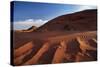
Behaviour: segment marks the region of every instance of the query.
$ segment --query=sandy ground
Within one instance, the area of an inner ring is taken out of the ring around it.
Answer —
[[[96,61],[97,59],[97,46],[96,31],[85,31],[81,32],[79,31],[73,32],[75,31],[71,32],[64,31],[44,32],[39,33],[37,32],[18,32],[18,31],[13,33],[14,36],[13,41],[14,57],[14,65],[21,65],[38,64],[43,64],[60,63],[74,62],[87,61]]]

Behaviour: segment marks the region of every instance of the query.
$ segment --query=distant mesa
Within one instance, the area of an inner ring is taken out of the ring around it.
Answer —
[[[28,30],[34,30],[38,27],[35,26],[33,26],[27,29]]]
[[[32,32],[38,28],[35,26],[33,26],[31,27],[26,30],[21,30],[24,32]]]
[[[91,10],[86,10],[74,13],[60,16],[53,19],[49,21],[45,24],[35,30],[35,31],[39,32],[43,32],[44,30],[44,32],[49,31],[92,31],[97,30],[97,9],[89,9]]]
[[[15,30],[15,32],[32,32],[38,28],[35,26],[33,26],[27,29],[21,30]]]

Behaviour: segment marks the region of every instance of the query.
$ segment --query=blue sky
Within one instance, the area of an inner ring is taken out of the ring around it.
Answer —
[[[14,16],[14,22],[13,20],[14,24],[14,29],[17,30],[22,29],[26,29],[32,26],[33,25],[38,27],[44,24],[48,21],[58,16],[71,13],[80,11],[88,9],[94,9],[97,7],[95,6],[86,6],[78,5],[64,4],[56,4],[46,3],[32,2],[26,2],[18,1],[14,1],[14,12],[13,10]]]

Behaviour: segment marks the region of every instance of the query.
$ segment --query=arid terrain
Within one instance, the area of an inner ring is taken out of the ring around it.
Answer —
[[[90,61],[96,61],[97,59],[97,10],[95,9],[93,10],[87,10],[71,14],[60,16],[49,21],[45,24],[42,26],[38,28],[35,28],[34,26],[26,30],[22,30],[14,31],[12,32],[13,36],[13,56],[13,60],[12,64],[15,65],[28,65],[44,64],[61,63],[77,62]]]

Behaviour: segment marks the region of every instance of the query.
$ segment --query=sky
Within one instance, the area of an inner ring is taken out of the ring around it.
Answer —
[[[48,21],[52,19],[57,17],[58,16],[65,15],[63,14],[68,14],[84,10],[89,9],[95,9],[98,7],[94,6],[80,5],[65,4],[61,4],[47,3],[32,2],[15,1],[13,2],[14,4],[13,9],[14,7],[13,14],[13,23],[12,21],[14,29],[14,30],[18,30],[27,29],[31,27],[32,26],[40,27],[40,26],[44,24]]]

